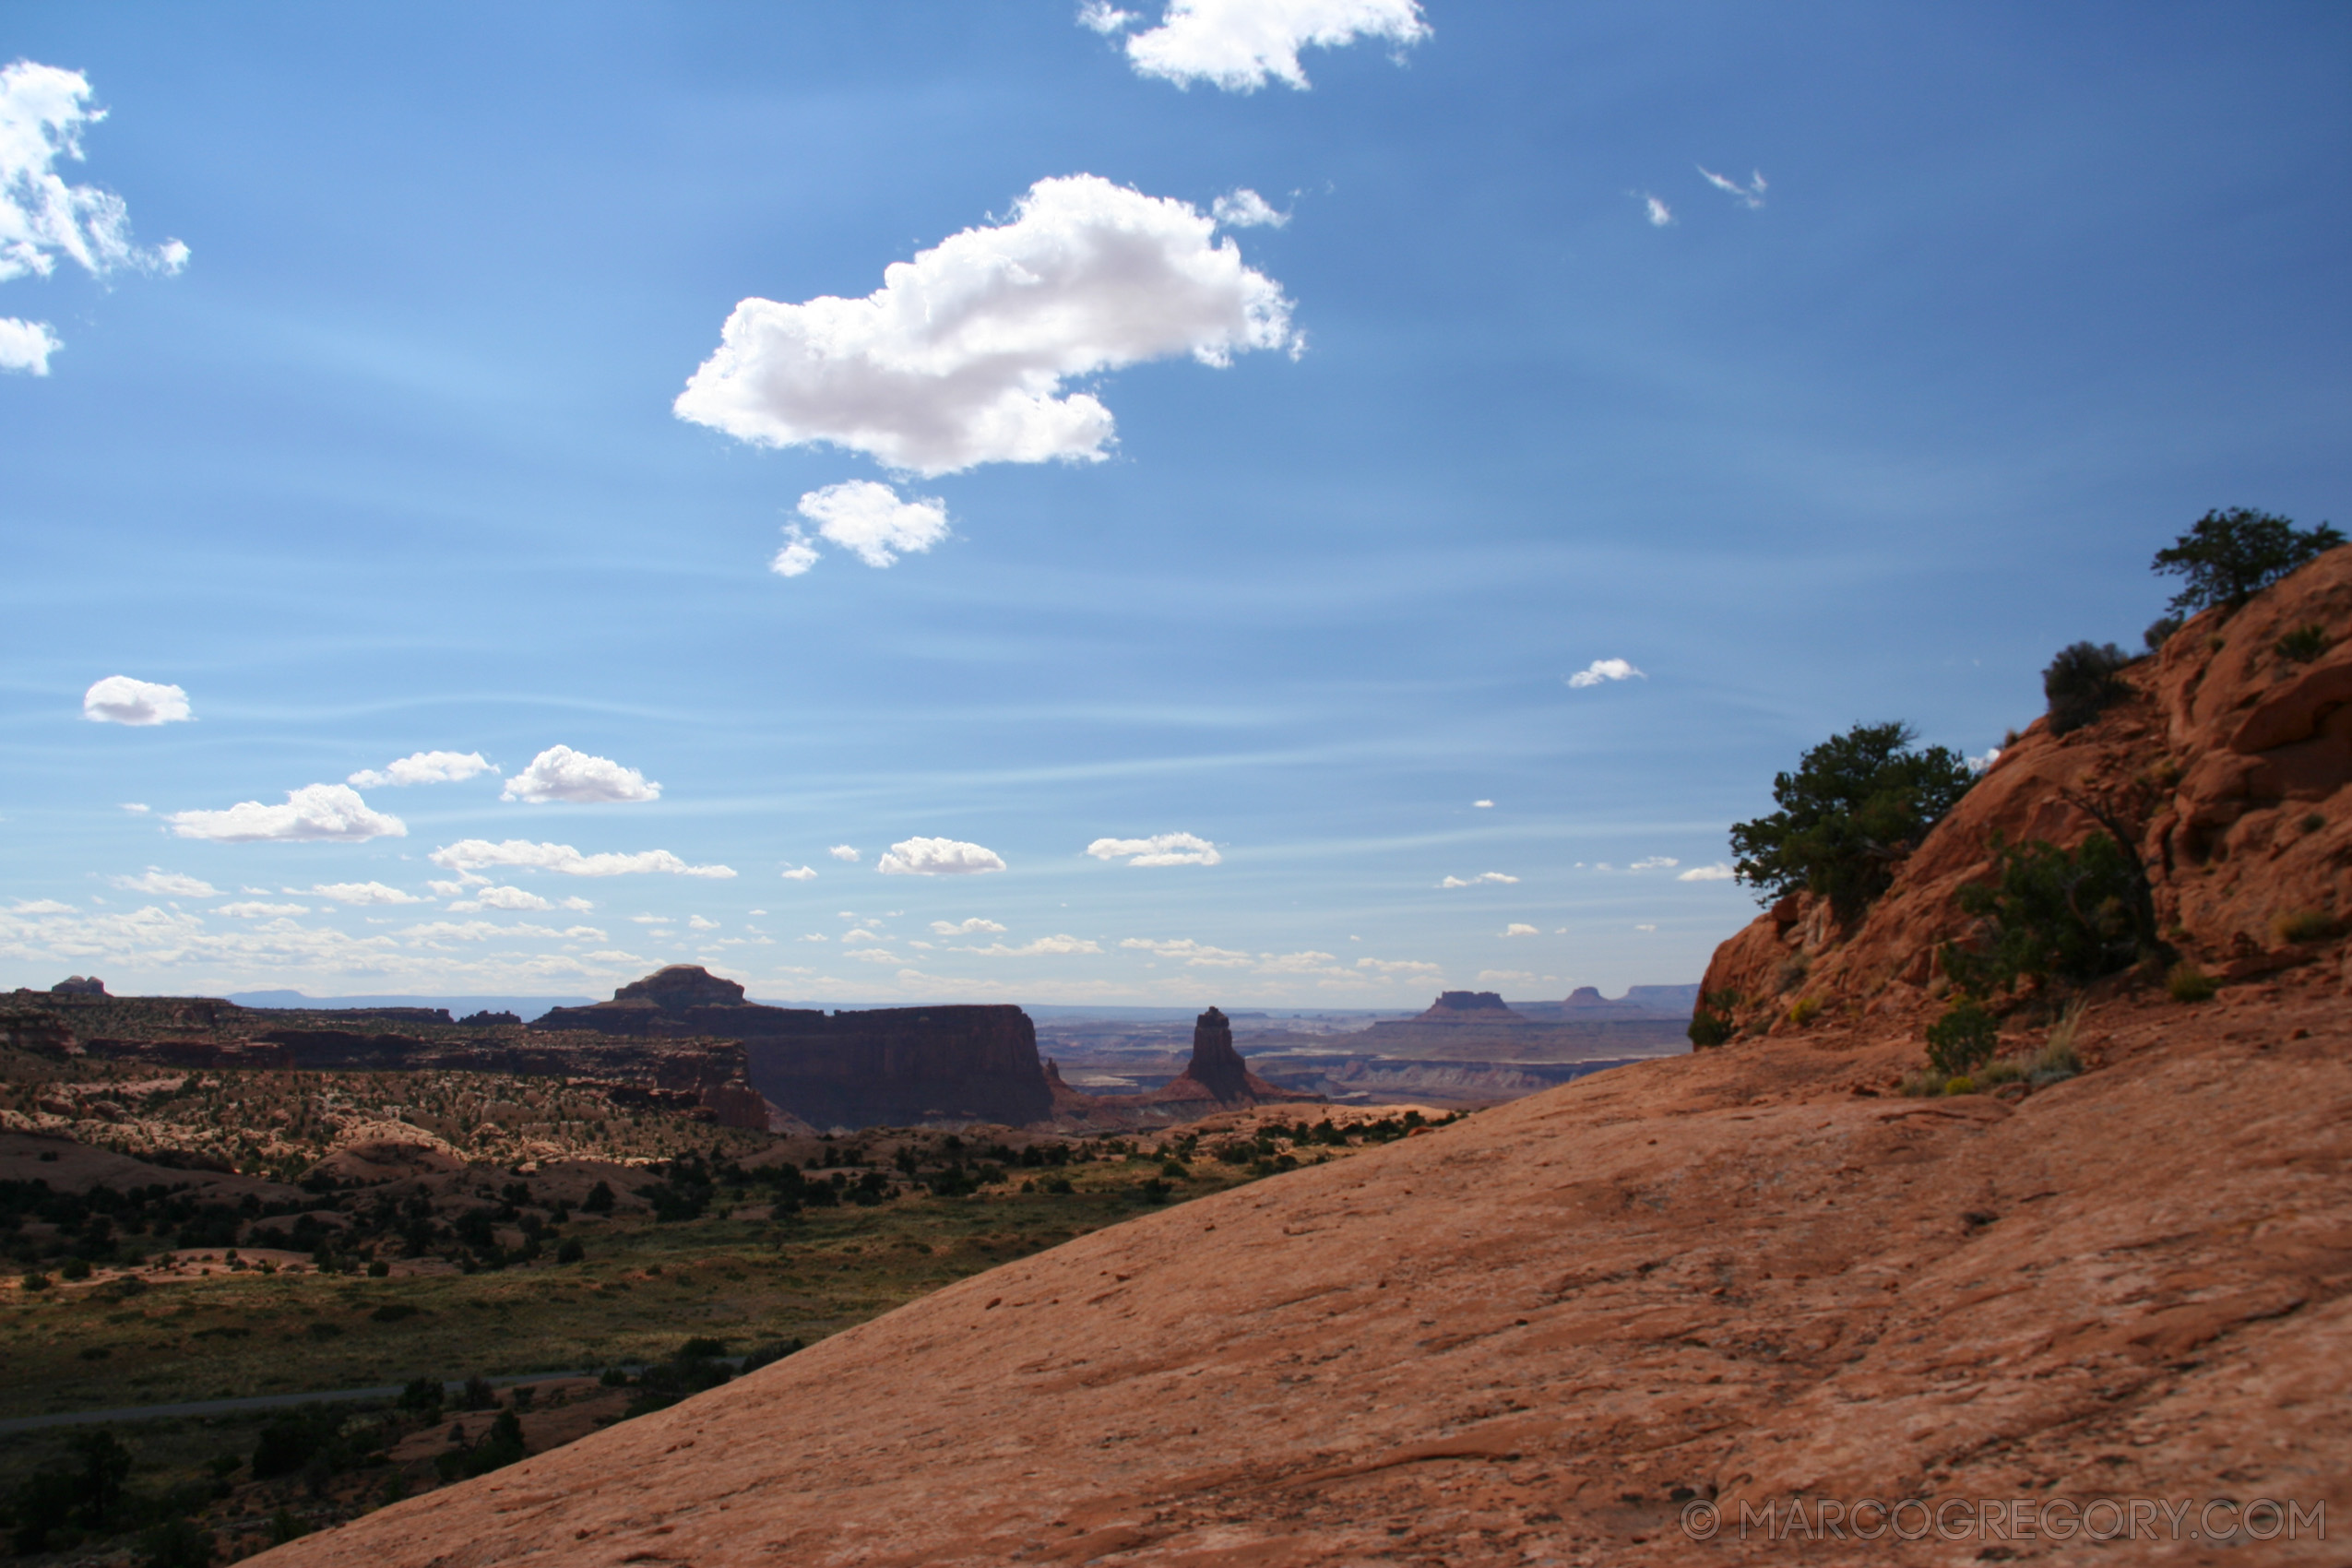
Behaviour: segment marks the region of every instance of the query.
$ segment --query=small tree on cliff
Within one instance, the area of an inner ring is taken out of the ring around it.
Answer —
[[[2288,518],[2239,506],[2226,511],[2211,511],[2155,557],[2152,571],[2184,576],[2187,585],[2170,602],[2171,609],[2191,613],[2218,603],[2235,609],[2258,591],[2326,551],[2343,544],[2346,536],[2324,522],[2310,530],[2298,530]]]
[[[1954,806],[1977,778],[1963,756],[1945,746],[1914,750],[1915,731],[1906,723],[1860,725],[1804,753],[1798,771],[1776,776],[1772,793],[1781,811],[1733,826],[1730,836],[1737,879],[1756,889],[1762,904],[1802,889],[1830,899],[1841,921],[1850,921],[1890,885],[1895,869]]]

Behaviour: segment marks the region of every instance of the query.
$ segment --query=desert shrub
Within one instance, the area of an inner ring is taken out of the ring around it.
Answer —
[[[1897,1085],[1897,1092],[1905,1097],[1922,1098],[1941,1094],[1946,1080],[1924,1068],[1905,1073]]]
[[[2283,659],[2292,662],[2307,662],[2316,659],[2331,646],[2331,639],[2324,626],[2314,624],[2306,624],[2291,630],[2280,637],[2275,646],[2275,651]]]
[[[1687,1031],[1694,1049],[1711,1049],[1726,1043],[1732,1036],[1735,1026],[1731,1015],[1740,1000],[1739,993],[1728,989],[1702,995]],[[1326,1122],[1315,1130],[1319,1141],[1345,1142],[1344,1136],[1329,1139],[1323,1137],[1331,1125]]]
[[[2171,967],[2167,978],[2167,990],[2173,1000],[2186,1004],[2201,1003],[2212,999],[2217,989],[2216,983],[2192,962],[2184,960]]]
[[[1800,999],[1787,1012],[1787,1021],[1793,1027],[1801,1028],[1807,1025],[1820,1013],[1822,1004],[1817,998],[1805,997]]]
[[[2343,922],[2322,910],[2305,909],[2282,913],[2274,917],[2270,923],[2270,930],[2275,939],[2283,944],[2291,944],[2326,940],[2341,934],[2344,929]]]
[[[742,1374],[747,1374],[797,1352],[804,1348],[803,1342],[796,1336],[789,1339],[766,1342],[754,1348],[744,1358],[740,1371]]]
[[[1998,1021],[1976,1000],[1964,997],[1926,1030],[1929,1066],[1933,1073],[1949,1079],[1968,1075],[1990,1060],[1998,1042]]]
[[[2160,951],[2151,896],[2138,861],[2109,833],[2095,834],[2069,851],[2041,839],[2011,846],[1996,833],[1991,847],[1997,880],[1961,888],[1958,897],[1963,909],[1985,921],[1987,944],[1975,949],[1946,943],[1942,965],[1963,990],[1979,994],[2013,987],[2022,979],[2084,982],[2119,970]]]
[[[373,1259],[366,1265],[366,1273],[370,1278],[383,1278],[388,1277],[390,1270],[389,1262],[382,1259]]]
[[[2182,576],[2186,586],[2170,602],[2171,609],[2192,612],[2217,603],[2235,609],[2261,589],[2346,540],[2344,534],[2323,523],[2310,530],[2298,530],[2288,518],[2239,506],[2226,511],[2212,511],[2155,557],[2151,569],[2159,574]]]
[[[215,1537],[184,1515],[163,1521],[147,1531],[140,1539],[142,1568],[209,1568],[214,1560]]]
[[[1978,1087],[1973,1078],[1966,1075],[1954,1075],[1944,1084],[1942,1092],[1947,1095],[1964,1095],[1977,1092]]]
[[[2084,640],[2061,649],[2042,674],[2050,733],[2061,736],[2090,722],[2108,705],[2129,694],[2131,688],[2119,678],[2119,672],[2131,662],[2131,657],[2112,642],[2102,646]]]
[[[19,1282],[22,1289],[29,1292],[38,1292],[50,1289],[53,1281],[48,1276],[36,1272],[29,1272],[22,1277]]]
[[[613,1210],[616,1199],[608,1183],[600,1180],[591,1188],[582,1202],[581,1207],[585,1211],[594,1213],[609,1213]]]
[[[487,1380],[477,1374],[465,1379],[458,1401],[458,1409],[469,1411],[477,1411],[494,1408],[497,1404],[496,1393]]]
[[[693,1336],[684,1341],[676,1353],[677,1360],[713,1359],[725,1356],[729,1351],[725,1340],[709,1336]]]
[[[2183,616],[2177,614],[2168,614],[2151,623],[2144,631],[2144,644],[2150,653],[2159,652],[2174,635],[2178,633],[2185,623]]]
[[[1831,899],[1841,921],[1849,921],[1888,886],[1897,865],[1970,787],[1976,776],[1961,754],[1942,746],[1913,750],[1916,733],[1905,723],[1859,726],[1804,753],[1796,772],[1776,775],[1772,793],[1780,809],[1768,816],[1733,825],[1730,835],[1737,879],[1756,889],[1765,904],[1801,889]]]
[[[410,1381],[398,1397],[398,1406],[401,1409],[423,1414],[429,1419],[436,1418],[444,1402],[444,1385],[438,1378],[422,1377]]]
[[[556,1254],[556,1262],[560,1265],[568,1265],[581,1263],[585,1257],[584,1244],[576,1238],[565,1238],[559,1246]]]
[[[444,1481],[452,1481],[482,1475],[516,1463],[527,1455],[518,1416],[512,1408],[501,1409],[481,1439],[470,1446],[452,1447],[434,1456],[434,1468]]]

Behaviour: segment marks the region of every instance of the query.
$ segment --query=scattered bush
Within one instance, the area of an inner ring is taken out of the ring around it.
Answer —
[[[501,1409],[481,1439],[469,1446],[454,1446],[434,1456],[435,1471],[445,1482],[477,1477],[517,1462],[527,1455],[518,1417],[513,1408]]]
[[[1786,1014],[1787,1020],[1792,1027],[1802,1028],[1809,1024],[1821,1011],[1821,1003],[1815,997],[1805,997],[1800,999]]]
[[[2020,979],[2086,982],[2162,952],[2144,867],[2111,834],[2100,831],[2068,851],[2041,839],[2011,846],[1996,834],[1991,848],[1999,879],[1961,888],[1958,898],[1963,909],[1985,921],[1987,944],[1972,950],[1949,942],[1942,948],[1942,966],[1963,990],[1982,994],[1994,988],[2012,989]]]
[[[1990,1060],[1998,1043],[1998,1021],[1976,1000],[1964,997],[1926,1030],[1929,1066],[1937,1075],[1949,1079],[1968,1075]]]
[[[2270,923],[2271,934],[2280,944],[2295,944],[2326,940],[2341,934],[2344,929],[2343,922],[2324,911],[2306,909],[2283,913],[2274,917]]]
[[[555,1261],[560,1265],[569,1265],[581,1263],[585,1257],[584,1244],[576,1238],[565,1238],[557,1248]]]
[[[2291,662],[2308,662],[2320,657],[2332,644],[2325,627],[2315,624],[2307,624],[2291,630],[2278,639],[2274,649],[2282,659]]]
[[[614,1210],[615,1197],[608,1184],[602,1181],[598,1181],[592,1187],[581,1204],[582,1210],[592,1213],[608,1214]]]
[[[2061,650],[2042,674],[2051,735],[2064,735],[2090,722],[2108,706],[2129,694],[2132,688],[2119,678],[2119,672],[2131,662],[2131,657],[2114,644],[2098,645],[2084,640]]]
[[[784,1340],[771,1341],[754,1347],[744,1358],[740,1371],[741,1374],[747,1374],[797,1352],[805,1347],[798,1336]]]
[[[1772,792],[1781,810],[1764,817],[1733,825],[1730,837],[1737,879],[1756,889],[1765,904],[1801,888],[1831,900],[1841,921],[1850,921],[1891,883],[1895,870],[1977,778],[1963,756],[1944,746],[1913,750],[1916,732],[1898,722],[1859,726],[1804,753],[1796,773],[1776,775]]]
[[[457,1408],[467,1411],[478,1411],[495,1408],[497,1405],[496,1393],[487,1380],[478,1375],[466,1378],[461,1391]]]
[[[436,1419],[444,1401],[444,1386],[440,1379],[428,1377],[412,1380],[405,1387],[397,1403],[398,1408],[422,1414],[429,1420]]]
[[[188,1518],[182,1516],[167,1520],[146,1531],[139,1543],[143,1554],[142,1568],[209,1568],[214,1560],[215,1537]]]
[[[2217,603],[2235,609],[2257,592],[2322,552],[2344,543],[2345,535],[2324,523],[2310,530],[2298,530],[2287,518],[2239,506],[2225,511],[2212,511],[2155,557],[2152,571],[2183,576],[2186,586],[2170,602],[2171,609],[2192,612]]]
[[[1969,1075],[1962,1075],[1952,1077],[1944,1084],[1942,1092],[1949,1096],[1964,1095],[1977,1092],[1978,1087]]]
[[[2183,616],[2177,614],[2168,614],[2150,624],[2144,631],[2144,644],[2150,653],[2159,652],[2174,635],[2178,633],[2185,623]]]
[[[388,1277],[390,1270],[389,1262],[382,1259],[374,1259],[367,1264],[366,1273],[370,1278],[383,1278]]]
[[[1728,990],[1702,994],[1687,1031],[1694,1049],[1700,1050],[1716,1048],[1727,1042],[1732,1036],[1735,1027],[1731,1013],[1740,1000],[1738,992]]]
[[[387,1324],[398,1323],[419,1314],[422,1309],[410,1302],[386,1302],[375,1307],[370,1314],[372,1321]]]
[[[2173,1000],[2186,1004],[2201,1003],[2211,1000],[2217,989],[2215,981],[2192,962],[2184,960],[2174,965],[2167,976],[2167,990]]]

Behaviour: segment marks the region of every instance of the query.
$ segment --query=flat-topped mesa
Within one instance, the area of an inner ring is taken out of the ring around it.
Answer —
[[[1281,1088],[1252,1072],[1233,1046],[1230,1021],[1214,1005],[1196,1019],[1192,1057],[1184,1072],[1166,1085],[1140,1098],[1141,1103],[1162,1107],[1199,1105],[1206,1109],[1278,1103],[1324,1103],[1325,1096]]]
[[[1494,992],[1448,991],[1442,993],[1420,1017],[1430,1022],[1462,1022],[1486,1024],[1508,1022],[1521,1017]]]

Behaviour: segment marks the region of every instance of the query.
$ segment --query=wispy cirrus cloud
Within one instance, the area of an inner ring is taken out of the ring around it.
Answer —
[[[1695,867],[1681,873],[1675,879],[1680,882],[1699,883],[1734,880],[1736,873],[1728,863],[1716,862],[1712,864]]]
[[[1497,872],[1490,871],[1467,878],[1447,875],[1437,886],[1443,889],[1464,888],[1482,885],[1515,885],[1521,880],[1517,876]]]
[[[963,946],[959,951],[988,956],[1020,956],[1096,955],[1103,951],[1096,942],[1063,933],[1041,937],[1016,946],[998,943],[984,946]]]
[[[1168,0],[1158,26],[1128,36],[1123,46],[1134,71],[1184,87],[1205,81],[1229,91],[1251,92],[1276,79],[1300,91],[1311,86],[1297,56],[1303,47],[1340,48],[1360,38],[1390,41],[1398,53],[1431,35],[1417,0]],[[1087,0],[1077,14],[1080,24],[1107,36],[1127,31],[1145,18],[1100,0]]]
[[[571,845],[510,839],[496,843],[472,837],[435,849],[428,857],[434,864],[465,873],[493,866],[540,870],[566,875],[596,877],[626,874],[657,873],[722,879],[735,877],[736,872],[722,864],[694,866],[670,851],[659,849],[635,852],[586,854]]]
[[[207,898],[220,896],[220,890],[199,878],[150,866],[143,874],[137,876],[116,876],[109,879],[113,885],[123,890],[172,897]]]
[[[1744,185],[1736,180],[1711,171],[1701,165],[1697,169],[1709,184],[1732,196],[1740,207],[1752,210],[1761,208],[1765,203],[1766,181],[1760,172],[1752,172],[1751,182]]]
[[[1003,924],[984,918],[973,917],[958,922],[937,921],[931,922],[930,928],[934,934],[944,937],[981,933],[1004,933],[1008,928]]]
[[[340,904],[353,906],[393,906],[422,902],[417,896],[372,879],[362,883],[351,882],[315,885],[307,891],[312,895]]]
[[[739,303],[723,327],[721,343],[675,400],[677,416],[771,447],[825,444],[870,455],[893,469],[932,476],[991,462],[1102,459],[1113,436],[1112,415],[1094,392],[1064,384],[1128,365],[1182,354],[1218,366],[1239,352],[1300,346],[1279,285],[1244,266],[1235,244],[1215,241],[1216,220],[1178,199],[1153,197],[1087,173],[1039,181],[1016,202],[1010,221],[971,228],[884,270],[884,287],[861,300],[825,296],[794,304],[751,297]],[[777,566],[788,576],[807,569],[798,557]]]
[[[1244,951],[1223,949],[1190,939],[1159,939],[1126,938],[1119,944],[1125,949],[1146,951],[1160,956],[1180,959],[1191,967],[1241,968],[1256,963],[1255,956]]]

